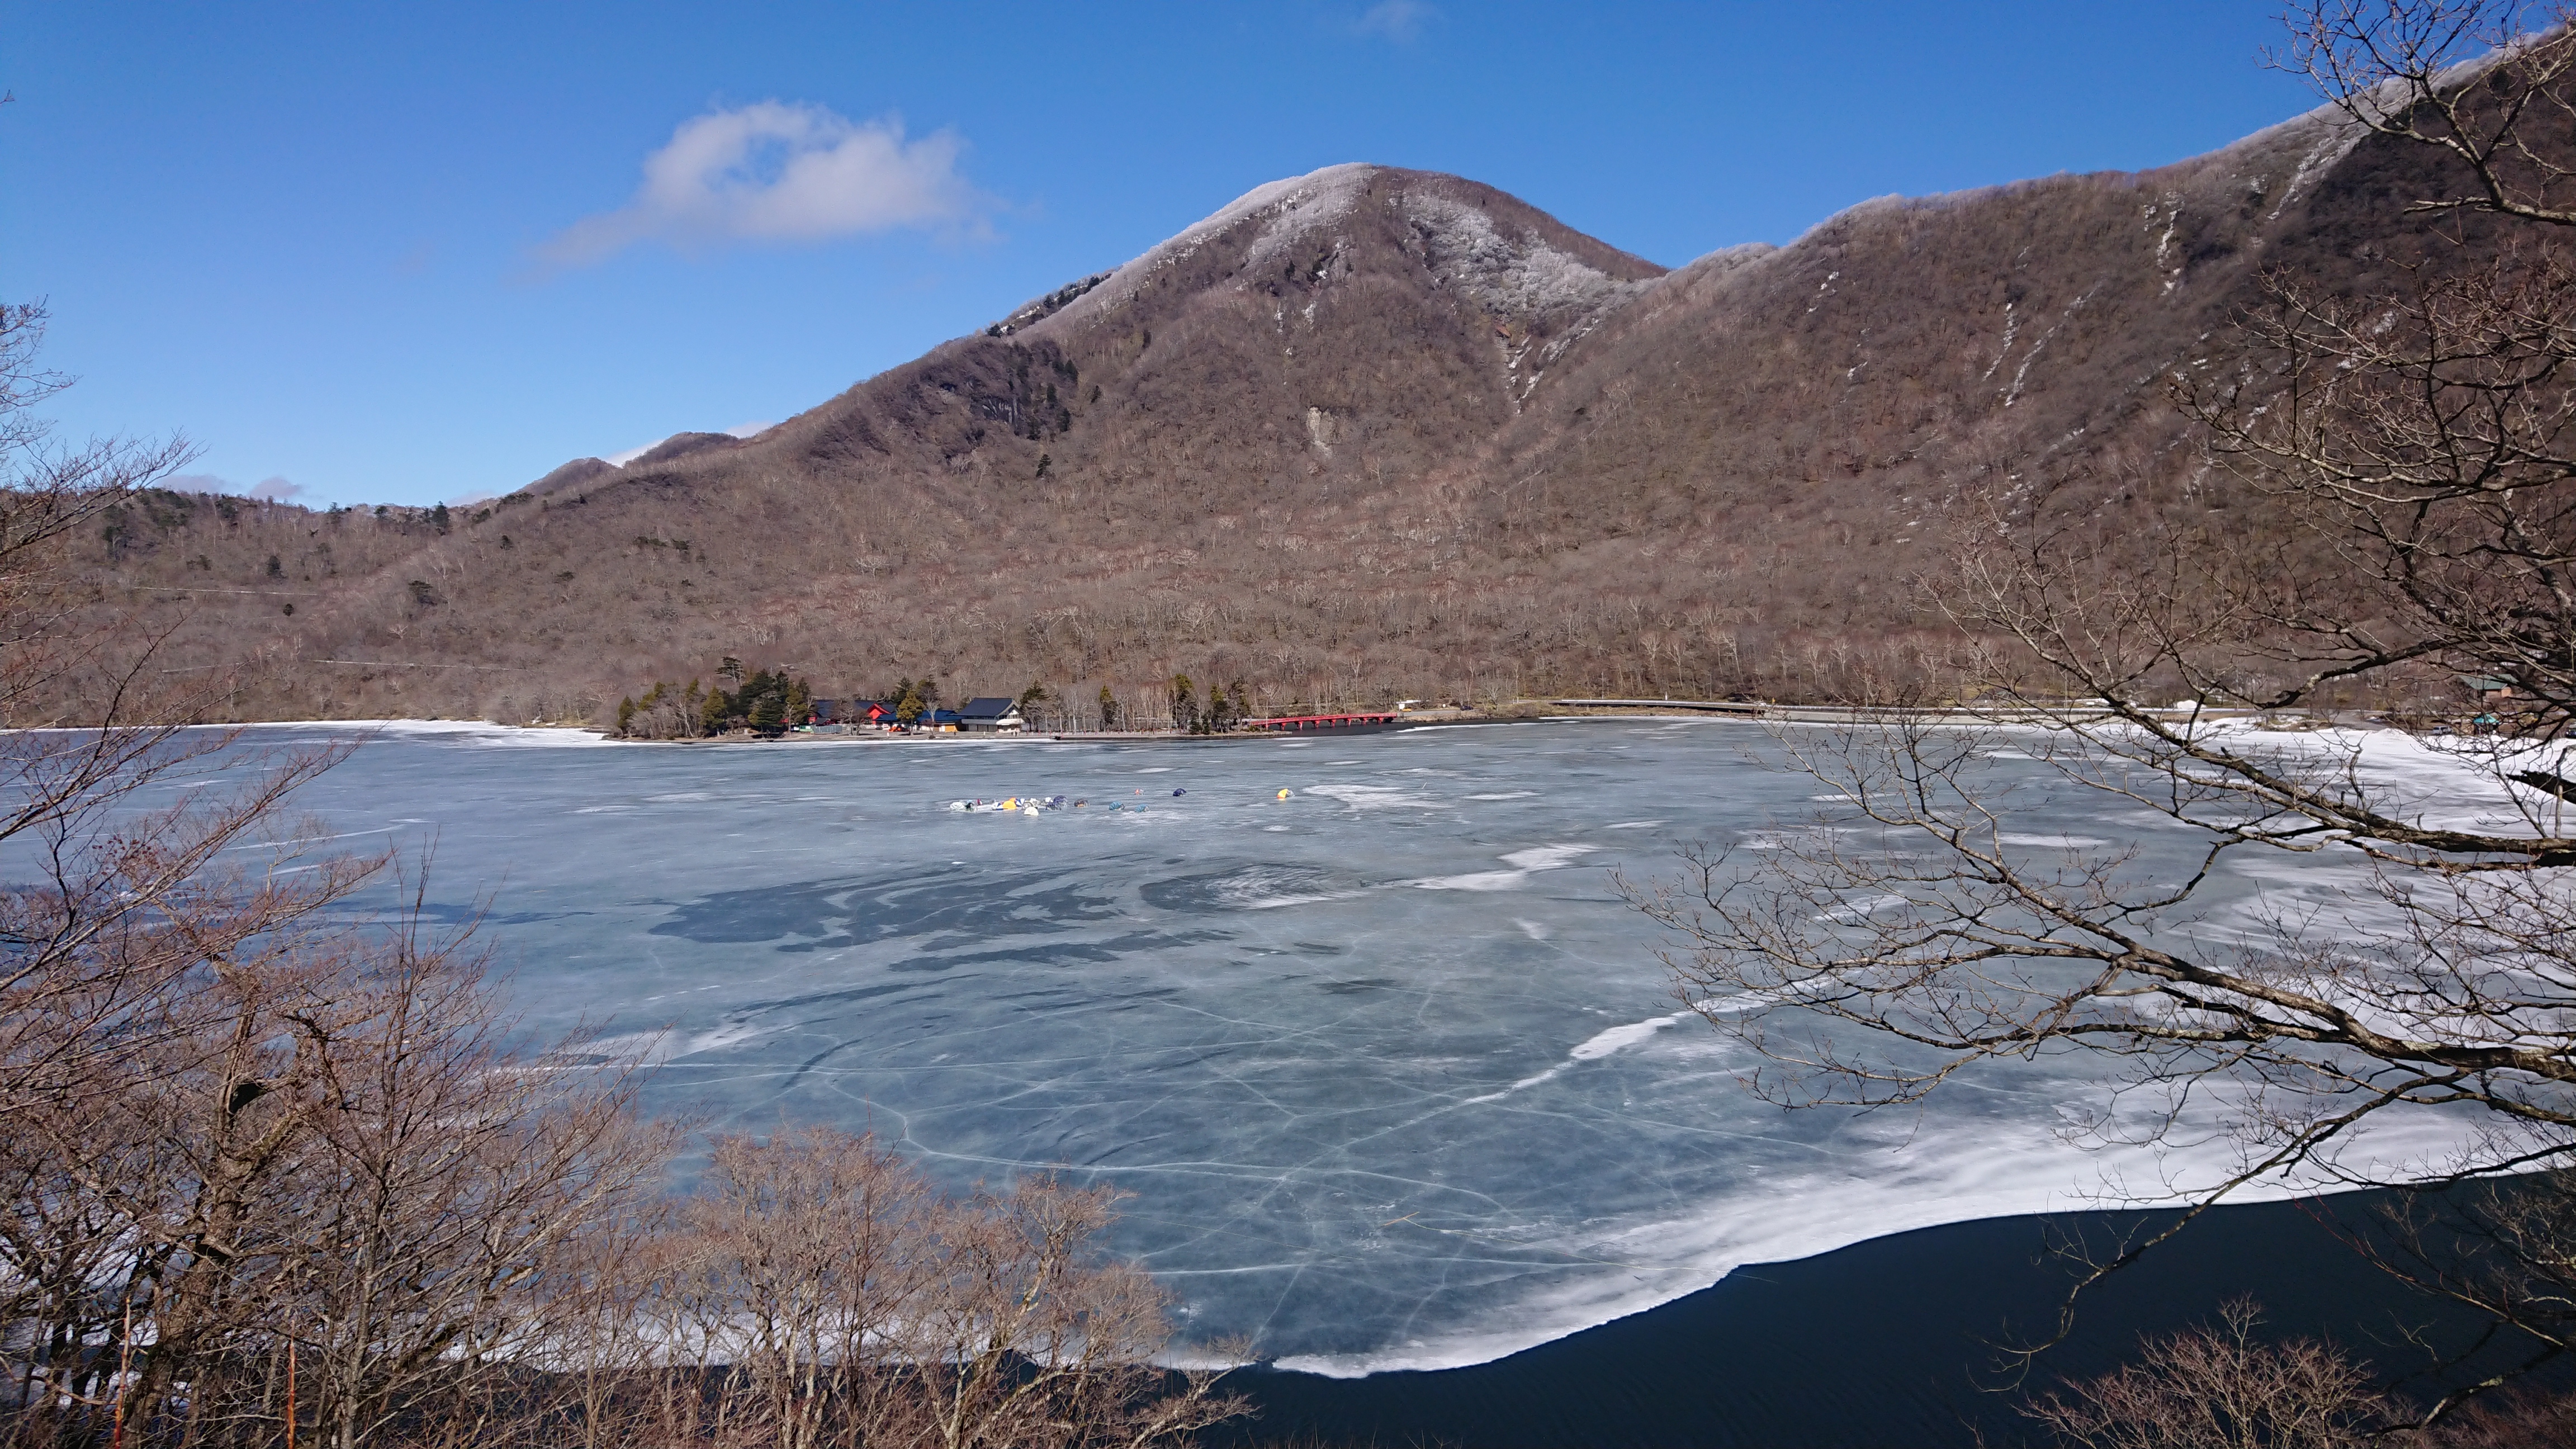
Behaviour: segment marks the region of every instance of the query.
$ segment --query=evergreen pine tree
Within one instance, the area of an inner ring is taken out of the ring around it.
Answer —
[[[1104,732],[1118,728],[1120,711],[1117,699],[1108,685],[1104,684],[1099,689],[1097,701],[1100,727]]]
[[[699,725],[701,735],[714,735],[722,732],[734,711],[732,701],[723,689],[711,688],[706,692],[700,708]]]
[[[751,702],[747,711],[747,723],[757,733],[772,737],[782,732],[785,724],[785,710],[782,695],[773,691],[763,693]]]
[[[620,737],[626,736],[630,733],[638,707],[637,702],[631,697],[621,698],[617,716],[616,734]]]
[[[1173,728],[1184,732],[1198,733],[1200,724],[1198,704],[1193,681],[1185,674],[1176,673],[1171,679],[1169,687]]]
[[[1202,733],[1220,733],[1232,730],[1240,714],[1225,687],[1212,682],[1202,717]]]
[[[446,504],[442,502],[435,507],[431,515],[431,521],[437,534],[444,535],[450,533],[451,523],[449,510]]]
[[[787,725],[798,726],[812,722],[813,698],[808,682],[800,677],[788,683],[784,692],[784,714]]]

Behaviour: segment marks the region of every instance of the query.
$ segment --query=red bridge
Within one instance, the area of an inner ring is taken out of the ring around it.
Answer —
[[[1294,731],[1322,730],[1396,723],[1399,716],[1392,711],[1379,713],[1322,714],[1257,718],[1242,721],[1242,727],[1255,730]]]

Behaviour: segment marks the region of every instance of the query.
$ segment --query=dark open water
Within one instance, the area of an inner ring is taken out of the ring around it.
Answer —
[[[2027,1342],[2053,1322],[2075,1268],[2060,1249],[2080,1240],[2102,1246],[2171,1221],[2167,1214],[2115,1213],[2001,1218],[1915,1230],[1792,1262],[1741,1266],[1717,1285],[1668,1304],[1483,1365],[1345,1379],[1258,1370],[1235,1380],[1261,1411],[1212,1442],[1238,1444],[1305,1438],[1385,1445],[1442,1444],[1468,1449],[1623,1449],[1627,1446],[1707,1446],[1711,1449],[1852,1449],[2023,1444],[2031,1426],[2016,1408],[2027,1389],[2108,1371],[2128,1359],[2139,1339],[2207,1323],[2226,1299],[2248,1294],[2263,1306],[2265,1335],[2330,1339],[2415,1393],[2446,1381],[2401,1331],[2411,1327],[2456,1350],[2475,1340],[2477,1321],[2367,1265],[2341,1234],[2375,1232],[2387,1194],[2359,1193],[2321,1200],[2224,1206],[2082,1297],[2075,1333],[2045,1355],[2017,1390],[1996,1345]],[[2528,1351],[2528,1343],[2472,1361],[2481,1370]]]

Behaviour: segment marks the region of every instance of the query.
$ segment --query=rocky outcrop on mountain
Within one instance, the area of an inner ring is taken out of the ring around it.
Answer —
[[[2231,324],[2271,267],[2337,287],[2373,287],[2426,233],[2402,203],[2439,185],[2426,158],[2317,113],[2161,171],[2055,177],[1955,195],[1864,202],[1784,247],[1736,246],[1666,272],[1474,181],[1378,166],[1342,165],[1259,188],[1125,265],[1091,273],[753,438],[681,433],[618,468],[583,459],[437,533],[403,514],[264,507],[235,522],[180,508],[171,548],[127,546],[99,564],[118,597],[156,599],[188,558],[213,575],[262,574],[268,555],[310,596],[291,616],[208,594],[168,645],[191,669],[248,651],[239,708],[269,714],[571,714],[657,678],[703,676],[721,655],[797,669],[828,695],[929,674],[990,694],[1044,681],[1061,697],[1140,688],[1179,669],[1243,680],[1270,702],[1554,691],[1792,695],[1819,688],[1831,660],[1942,640],[1915,578],[1940,566],[1958,499],[2046,477],[2104,520],[2228,505],[2166,393],[2174,374],[2249,367]]]

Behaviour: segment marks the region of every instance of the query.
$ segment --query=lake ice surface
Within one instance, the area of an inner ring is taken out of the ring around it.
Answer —
[[[1617,900],[1611,878],[1670,875],[1680,843],[1754,846],[1835,803],[1811,779],[1766,766],[1767,737],[1741,723],[1623,719],[1230,743],[877,742],[555,748],[590,736],[463,727],[388,729],[300,798],[355,846],[436,841],[432,894],[452,916],[489,901],[485,930],[535,1031],[600,1026],[660,1060],[647,1102],[741,1132],[816,1121],[879,1133],[954,1187],[1049,1168],[1133,1192],[1114,1239],[1179,1295],[1186,1340],[1244,1337],[1285,1365],[1341,1373],[1479,1362],[1703,1288],[1732,1269],[1948,1220],[2090,1205],[2225,1161],[2080,1152],[2055,1136],[2065,1110],[2104,1100],[2083,1058],[1984,1072],[1910,1113],[1784,1112],[1746,1094],[1736,1076],[1752,1063],[1671,995],[1652,924]],[[2035,850],[2134,839],[2143,871],[2181,863],[2194,837],[2062,791],[2052,802],[2040,788],[2017,821]],[[2277,857],[2209,893],[2216,918],[2247,911],[2255,893],[2331,893],[2336,870]],[[1084,798],[1087,807],[1037,814],[951,812],[952,799]]]

